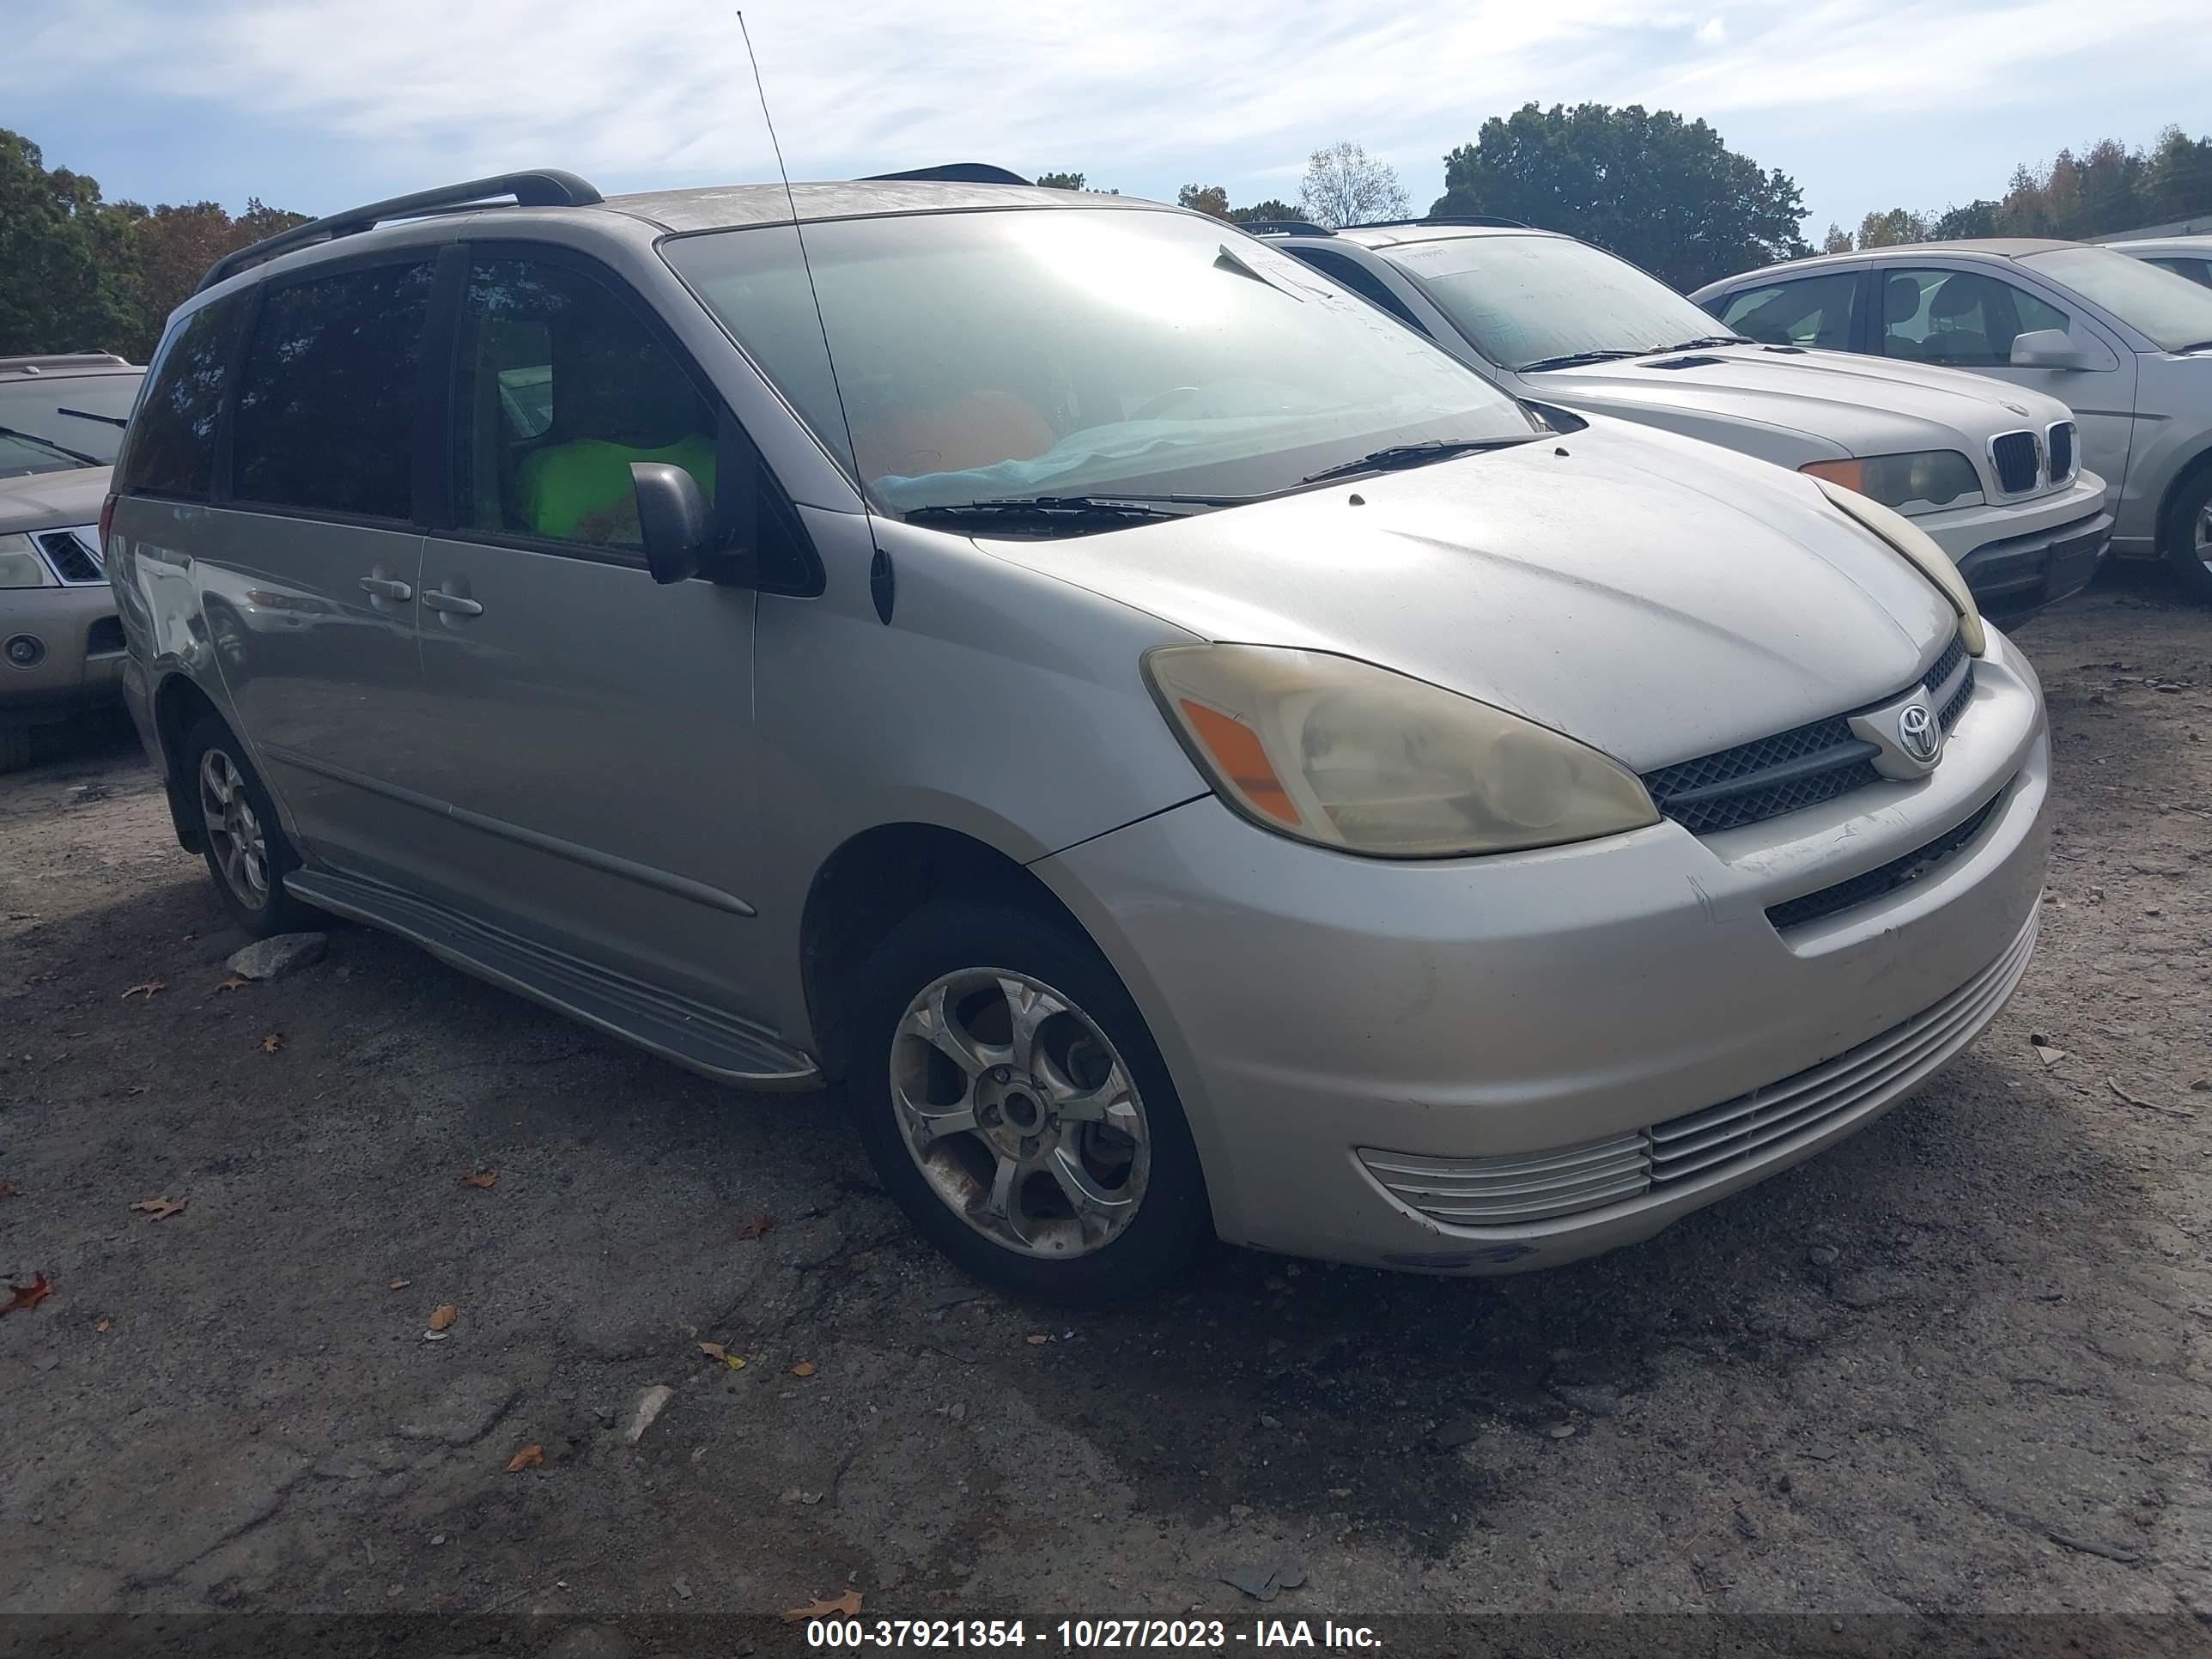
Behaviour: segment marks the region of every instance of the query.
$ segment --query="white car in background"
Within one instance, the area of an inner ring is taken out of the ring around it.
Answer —
[[[1260,227],[1263,238],[1375,303],[1526,402],[1669,429],[1850,487],[1908,516],[1954,559],[1985,613],[2012,623],[2079,590],[2092,576],[2112,532],[2105,480],[2079,465],[2070,410],[2052,397],[2001,392],[1971,375],[1917,364],[1874,364],[1813,347],[1832,343],[1719,331],[1697,307],[1638,267],[1576,239],[1496,220],[1431,219],[1330,231],[1303,223]]]
[[[1941,363],[2003,380],[2017,393],[2044,392],[2070,403],[2079,421],[2082,463],[2112,480],[2115,555],[2168,557],[2197,595],[2212,600],[2212,289],[2108,247],[2053,240],[1997,239],[1895,246],[1796,262],[1727,279],[1698,290],[1692,297],[1729,326],[1747,326],[1749,318],[1835,317],[1833,344],[1905,363]]]
[[[2100,245],[2183,276],[2208,288],[2212,288],[2212,234],[2105,243]]]

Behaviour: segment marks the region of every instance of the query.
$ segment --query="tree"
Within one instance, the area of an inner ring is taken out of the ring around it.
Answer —
[[[1191,183],[1182,186],[1177,196],[1178,205],[1224,220],[1231,216],[1225,189],[1219,185],[1203,186]]]
[[[1951,206],[1934,222],[1929,239],[1938,240],[1951,240],[1997,236],[1999,203],[1978,198],[1963,207]]]
[[[1311,154],[1301,188],[1301,217],[1333,228],[1401,216],[1407,212],[1409,200],[1395,169],[1347,140]]]
[[[2155,147],[2147,160],[2140,192],[2153,221],[2165,222],[2212,212],[2212,136],[2192,142],[2179,126],[2170,125],[2160,133]]]
[[[1824,237],[1821,252],[1826,254],[1837,254],[1853,251],[1854,242],[1851,234],[1842,229],[1840,225],[1832,222]]]
[[[1861,250],[1924,242],[1932,239],[1932,226],[1926,216],[1900,207],[1881,213],[1869,213],[1863,219],[1856,244]]]
[[[1073,191],[1085,190],[1086,175],[1082,173],[1057,172],[1045,173],[1037,177],[1035,182],[1038,187]]]
[[[1474,145],[1456,148],[1446,156],[1446,190],[1432,213],[1498,215],[1594,240],[1685,290],[1717,277],[1811,252],[1798,233],[1804,212],[1797,184],[1778,170],[1770,172],[1725,146],[1719,134],[1702,120],[1686,123],[1676,112],[1591,104],[1543,110],[1531,102],[1508,117],[1485,122]]]
[[[1247,207],[1231,210],[1229,218],[1238,223],[1297,222],[1303,217],[1300,208],[1274,198],[1269,198]]]
[[[131,295],[128,263],[116,257],[123,228],[101,200],[97,180],[62,168],[46,169],[40,147],[20,134],[0,128],[0,354],[125,349],[143,318]]]

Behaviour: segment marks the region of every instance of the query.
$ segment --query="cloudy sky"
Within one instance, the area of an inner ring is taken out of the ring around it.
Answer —
[[[1225,184],[1234,202],[1294,195],[1307,153],[1340,137],[1359,142],[1398,167],[1419,210],[1442,188],[1443,152],[1522,102],[1639,102],[1709,118],[1732,145],[1803,186],[1809,234],[1877,207],[1935,207],[2000,192],[2012,166],[2107,135],[2147,143],[2166,121],[2212,129],[2212,40],[2202,0],[1758,0],[1671,8],[1630,0],[757,0],[746,10],[793,174],[830,179],[957,158],[1088,173],[1093,184],[1168,198],[1185,181]],[[0,123],[27,132],[56,164],[94,173],[111,198],[266,202],[311,213],[516,165],[564,165],[609,191],[774,176],[736,21],[718,0],[46,0],[10,9],[10,84]]]

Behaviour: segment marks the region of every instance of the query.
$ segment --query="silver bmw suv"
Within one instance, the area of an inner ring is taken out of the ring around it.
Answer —
[[[1908,1094],[1992,1018],[2028,963],[2045,864],[2049,753],[2037,679],[1923,532],[1863,495],[1689,440],[1596,417],[1562,435],[1468,368],[1273,247],[1193,212],[974,179],[921,179],[600,197],[571,174],[522,173],[360,209],[227,258],[171,322],[119,466],[108,548],[132,652],[126,687],[176,818],[240,926],[266,934],[324,910],[396,932],[457,965],[711,1076],[760,1089],[842,1085],[882,1180],[923,1232],[972,1271],[1028,1294],[1082,1301],[1158,1285],[1205,1240],[1444,1273],[1534,1268],[1630,1242],[1845,1136]]]

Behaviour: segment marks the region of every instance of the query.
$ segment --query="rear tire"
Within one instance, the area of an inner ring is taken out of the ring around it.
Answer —
[[[0,775],[23,769],[31,763],[33,750],[32,733],[28,727],[0,726]]]
[[[1214,1236],[1202,1169],[1167,1069],[1131,997],[1092,942],[1069,927],[1002,905],[941,899],[895,927],[857,972],[842,1036],[846,1092],[878,1176],[920,1231],[970,1274],[1029,1298],[1094,1306],[1147,1294],[1184,1270]]]
[[[2212,603],[2212,466],[2206,466],[2184,488],[2170,511],[2166,536],[2166,552],[2191,595],[2201,602]]]
[[[273,803],[238,738],[221,720],[210,714],[192,728],[184,746],[182,786],[190,811],[197,816],[205,859],[219,896],[235,924],[256,939],[316,926],[316,915],[284,890],[283,874],[300,866],[299,856],[286,836]]]

